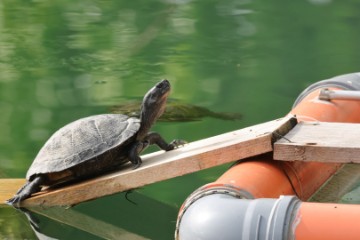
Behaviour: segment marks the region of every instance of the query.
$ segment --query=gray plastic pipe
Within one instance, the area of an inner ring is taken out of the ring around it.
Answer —
[[[325,80],[320,81],[315,83],[311,85],[302,92],[298,97],[294,103],[293,108],[299,104],[309,93],[318,89],[334,88],[338,88],[347,91],[345,90],[356,91],[360,91],[360,72],[356,72],[358,73],[354,73],[346,74],[338,76]],[[326,100],[330,100],[329,98]]]
[[[331,100],[355,100],[360,101],[360,91],[342,90],[336,90],[322,89],[319,96],[319,99],[324,100],[330,101]]]
[[[176,239],[187,240],[201,239],[212,240],[227,239],[225,240],[238,239],[248,240],[252,239],[263,240],[270,240],[293,239],[286,236],[290,234],[287,224],[292,217],[292,214],[300,202],[296,197],[290,196],[282,197],[278,199],[259,199],[253,200],[245,199],[241,199],[225,194],[213,194],[200,198],[194,202],[185,210],[183,214],[178,220],[178,227],[176,235]]]
[[[342,239],[351,240],[360,240],[360,230],[359,226],[360,216],[360,205],[351,205],[332,203],[315,203],[301,202],[296,196],[281,196],[277,199],[242,199],[238,195],[228,192],[205,192],[190,196],[184,204],[179,214],[175,236],[177,240],[246,240],[334,240]]]

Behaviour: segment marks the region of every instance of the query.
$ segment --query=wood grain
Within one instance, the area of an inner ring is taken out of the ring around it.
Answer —
[[[344,123],[314,122],[300,122],[299,124],[281,139],[274,144],[274,160],[293,161],[309,161],[324,162],[347,163],[360,163],[360,124]]]

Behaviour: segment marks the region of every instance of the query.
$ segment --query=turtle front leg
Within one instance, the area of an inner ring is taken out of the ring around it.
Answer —
[[[169,151],[174,149],[178,147],[187,143],[186,141],[178,139],[173,140],[172,142],[168,143],[162,138],[160,134],[153,132],[151,132],[146,136],[144,141],[146,141],[150,144],[149,145],[155,144],[165,151]]]
[[[176,139],[169,143],[168,143],[157,133],[152,132],[152,133],[147,134],[143,141],[138,141],[133,144],[130,148],[129,154],[128,157],[134,166],[133,169],[140,167],[142,163],[142,159],[140,158],[139,154],[150,145],[155,144],[165,151],[169,151],[187,143],[186,141],[182,140]]]

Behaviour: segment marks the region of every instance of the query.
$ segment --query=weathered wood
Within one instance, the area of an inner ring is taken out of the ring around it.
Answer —
[[[360,124],[340,123],[316,122],[300,122],[299,124],[281,139],[274,144],[274,160],[294,161],[296,160],[301,161],[333,162],[340,163],[360,163]]]
[[[297,122],[295,118],[289,116],[282,119],[276,120],[220,135],[187,144],[181,148],[167,152],[161,151],[143,156],[143,165],[134,171],[130,165],[125,166],[122,170],[59,189],[53,190],[46,193],[42,192],[37,195],[22,202],[22,206],[38,206],[71,205],[112,194],[143,186],[152,183],[172,178],[230,162],[273,151],[273,142],[289,131]]]

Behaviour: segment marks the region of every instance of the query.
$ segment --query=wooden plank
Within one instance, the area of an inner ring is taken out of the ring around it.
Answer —
[[[235,131],[213,137],[190,143],[178,149],[167,152],[161,151],[143,156],[143,165],[139,168],[133,171],[130,164],[125,166],[121,170],[59,189],[54,190],[47,192],[42,192],[22,202],[22,206],[52,206],[57,205],[66,206],[71,205],[108,195],[140,187],[152,183],[172,178],[230,162],[273,151],[273,142],[296,125],[296,119],[288,115],[287,117]]]
[[[293,161],[310,161],[325,162],[348,163],[360,163],[360,124],[342,123],[314,122],[300,122],[299,124],[281,139],[274,144],[274,160]]]

